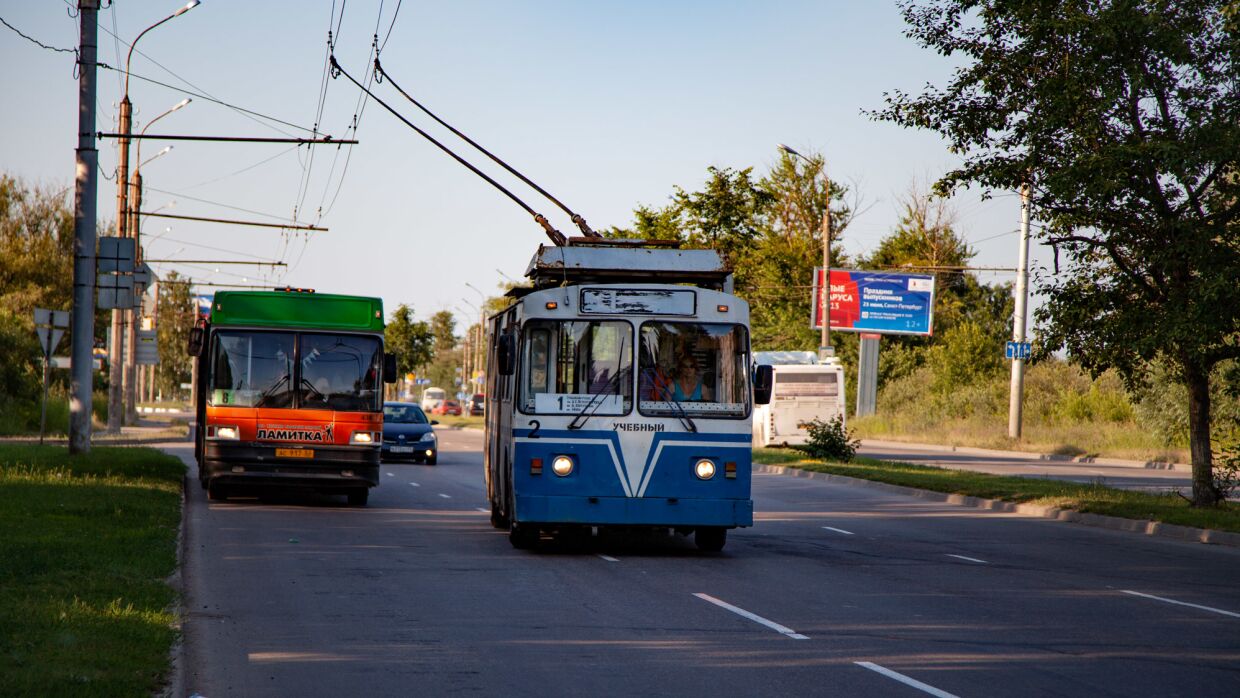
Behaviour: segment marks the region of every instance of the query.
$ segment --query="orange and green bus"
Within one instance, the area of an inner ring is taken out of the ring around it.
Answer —
[[[260,488],[295,488],[347,495],[350,505],[366,505],[370,488],[378,485],[383,419],[383,383],[396,380],[394,357],[384,352],[384,322],[381,298],[319,294],[305,288],[268,291],[229,291],[215,293],[208,318],[191,331],[188,350],[197,363],[195,451],[200,482],[214,501]]]

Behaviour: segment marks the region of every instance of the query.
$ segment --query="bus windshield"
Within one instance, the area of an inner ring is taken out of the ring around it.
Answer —
[[[210,353],[207,404],[215,406],[327,409],[349,411],[378,411],[382,396],[379,382],[382,353],[379,338],[369,336],[324,334],[301,334],[259,331],[221,331],[215,333]]]
[[[576,414],[588,408],[591,414],[616,415],[629,413],[632,406],[632,327],[625,321],[564,321],[532,320],[523,327],[522,373],[523,377],[521,403],[523,412],[546,414]]]
[[[639,409],[642,414],[654,416],[675,416],[682,414],[697,416],[744,417],[749,412],[748,351],[748,337],[746,329],[740,325],[672,322],[648,322],[642,325],[639,349]]]

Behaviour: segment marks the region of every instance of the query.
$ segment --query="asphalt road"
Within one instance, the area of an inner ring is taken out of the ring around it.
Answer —
[[[434,695],[584,696],[589,695],[919,695],[1236,696],[1240,687],[1240,550],[1172,541],[926,502],[862,488],[767,474],[754,477],[756,527],[733,532],[723,554],[700,554],[688,538],[603,536],[577,549],[546,540],[538,552],[518,552],[487,522],[477,433],[444,430],[439,466],[387,465],[367,508],[349,508],[341,498],[304,497],[264,503],[253,499],[210,504],[196,485],[190,490],[186,544],[185,693],[206,696]],[[169,448],[188,459],[188,448]]]

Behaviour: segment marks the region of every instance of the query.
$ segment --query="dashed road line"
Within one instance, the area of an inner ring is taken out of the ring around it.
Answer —
[[[442,498],[449,499],[451,498],[451,496],[447,494],[441,493],[437,495]]]
[[[617,558],[603,554],[598,554],[597,556],[602,559],[609,562],[620,562]]]
[[[954,554],[945,554],[946,556],[955,558],[971,562],[982,564],[989,564],[988,562],[983,560],[966,556]]]
[[[384,474],[389,477],[394,477],[394,473],[388,472]]]
[[[1123,593],[1134,596],[1160,601],[1171,604],[1189,607],[1235,618],[1240,618],[1240,613],[1233,612],[1206,606],[1176,600],[1139,592],[1130,590],[1119,590]]]
[[[827,526],[823,526],[822,529],[832,531],[846,535],[855,535],[854,533],[849,531],[833,527]]]
[[[798,633],[792,629],[775,622],[752,613],[704,593],[693,593],[696,597],[778,632],[792,639],[803,640],[809,640],[809,637]]]
[[[414,487],[418,487],[420,486],[419,483],[415,482],[410,482],[409,484]]]
[[[490,509],[482,507],[476,507],[475,510],[482,513],[490,513]]]
[[[946,692],[902,674],[870,662],[863,662],[859,661],[854,664],[880,674],[916,689],[938,698],[959,698],[953,694]]]

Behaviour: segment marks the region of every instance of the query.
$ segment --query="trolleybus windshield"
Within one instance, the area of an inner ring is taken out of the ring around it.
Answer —
[[[591,414],[608,415],[628,414],[632,406],[632,328],[629,323],[617,321],[566,321],[532,320],[523,327],[522,382],[521,406],[523,412],[543,414],[578,414],[588,407]]]
[[[669,322],[647,322],[642,325],[639,346],[639,410],[643,415],[657,416],[744,417],[749,413],[748,336],[744,326],[728,324]]]
[[[223,330],[215,333],[210,353],[207,404],[215,406],[327,409],[342,411],[378,411],[381,406],[380,371],[382,355],[379,339],[375,337],[352,335]]]

